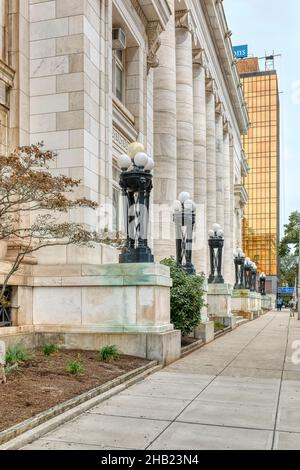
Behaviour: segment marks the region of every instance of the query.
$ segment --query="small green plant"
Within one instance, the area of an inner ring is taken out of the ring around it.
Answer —
[[[75,359],[77,360],[72,360],[67,364],[66,371],[71,374],[74,375],[76,375],[82,372],[83,370],[82,364],[81,363],[79,359]]]
[[[20,363],[29,361],[32,357],[31,353],[21,344],[16,344],[16,345],[9,348],[6,353],[5,360],[7,365],[11,365],[18,364]]]
[[[49,356],[57,352],[58,352],[59,348],[57,345],[53,344],[46,344],[42,349],[44,355]]]
[[[99,357],[101,361],[105,361],[106,362],[111,360],[115,360],[119,359],[120,355],[120,351],[118,349],[115,345],[109,345],[105,346],[99,350]]]
[[[214,320],[214,330],[216,331],[220,331],[224,329],[225,328],[223,323],[217,320]]]
[[[169,267],[172,281],[170,305],[171,309],[171,323],[173,323],[175,329],[181,330],[182,336],[185,336],[192,332],[195,327],[201,322],[201,311],[205,305],[205,288],[204,290],[205,279],[204,274],[192,275],[188,275],[184,269],[176,263],[176,261],[172,258],[168,258],[161,261],[161,264]]]

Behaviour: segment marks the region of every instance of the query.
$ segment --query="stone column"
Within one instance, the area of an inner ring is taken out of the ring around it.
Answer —
[[[216,212],[216,220],[221,226],[224,230],[225,217],[224,219],[224,181],[225,169],[223,149],[223,117],[221,111],[221,105],[219,102],[216,108],[216,174]]]
[[[194,117],[194,200],[197,206],[196,231],[194,257],[194,263],[197,271],[207,273],[207,215],[206,211],[207,203],[207,197],[206,140],[206,102],[205,79],[205,70],[203,66],[202,51],[199,49],[195,49],[193,55],[193,83]]]
[[[215,96],[213,92],[213,84],[212,80],[208,80],[206,90],[207,91],[206,98],[206,143],[207,177],[207,226],[209,230],[213,224],[217,222],[216,203],[216,132],[215,109]]]
[[[176,190],[176,155],[177,151],[176,146],[176,69],[175,44],[174,0],[170,0],[169,3],[171,7],[173,14],[170,18],[165,30],[160,37],[161,44],[157,54],[159,65],[154,71],[153,107],[154,111],[153,115],[154,119],[153,127],[154,137],[154,157],[155,161],[154,180],[154,191],[153,191],[155,207],[154,212],[155,221],[154,226],[154,252],[157,260],[167,257],[171,255],[175,255],[174,228],[171,214],[174,201],[177,197]]]
[[[231,282],[233,265],[232,235],[230,223],[231,211],[230,181],[230,148],[228,128],[228,123],[226,123],[224,127],[223,151],[224,157],[224,233],[225,237],[224,256],[224,274],[225,282]]]
[[[190,13],[185,11],[176,12],[176,81],[177,125],[177,192],[186,191],[190,192],[192,199],[194,196],[194,169],[193,146],[194,135],[193,128],[193,68],[192,45],[192,36],[190,24]]]
[[[234,250],[237,247],[235,237],[235,198],[234,193],[235,175],[234,154],[234,150],[233,137],[231,133],[229,133],[229,153],[230,175],[230,236],[231,234],[230,241],[230,250],[232,254]],[[231,273],[231,278],[233,283],[234,277],[234,269],[232,264]]]

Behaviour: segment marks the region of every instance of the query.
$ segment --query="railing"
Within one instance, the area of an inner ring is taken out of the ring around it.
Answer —
[[[12,323],[11,318],[11,305],[12,289],[11,287],[7,287],[4,294],[5,302],[1,303],[0,304],[0,327],[4,327],[11,326]]]

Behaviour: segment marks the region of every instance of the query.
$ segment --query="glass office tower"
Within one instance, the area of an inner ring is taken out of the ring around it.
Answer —
[[[251,259],[257,263],[259,270],[265,272],[268,277],[267,287],[269,292],[276,293],[279,269],[278,253],[280,222],[280,150],[279,133],[280,127],[278,81],[276,70],[260,71],[258,59],[251,58],[238,61],[238,67],[240,74],[250,118],[251,126],[247,135],[242,138],[250,169],[250,173],[245,182],[249,197],[249,201],[245,208],[243,228],[244,251]]]

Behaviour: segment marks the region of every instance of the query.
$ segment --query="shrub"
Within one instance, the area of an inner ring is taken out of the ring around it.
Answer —
[[[161,264],[170,267],[170,272],[173,283],[171,290],[171,321],[174,325],[175,329],[181,330],[183,336],[192,332],[194,328],[198,325],[201,319],[201,310],[205,304],[204,303],[204,281],[205,279],[204,274],[194,275],[188,275],[184,269],[172,258],[168,258],[161,261]]]
[[[53,344],[46,344],[42,349],[44,355],[49,356],[54,353],[58,352],[59,348],[57,345]]]
[[[118,349],[115,345],[107,345],[109,346],[105,346],[99,350],[99,357],[101,361],[105,361],[115,360],[119,359],[120,355],[120,351]]]
[[[13,346],[7,350],[6,354],[5,359],[7,365],[19,364],[19,363],[28,361],[30,360],[32,356],[30,352],[22,345],[20,344],[15,344],[17,345]]]
[[[83,370],[83,369],[82,365],[79,359],[75,360],[72,360],[67,364],[66,371],[71,374],[74,375],[76,375],[82,372]]]

